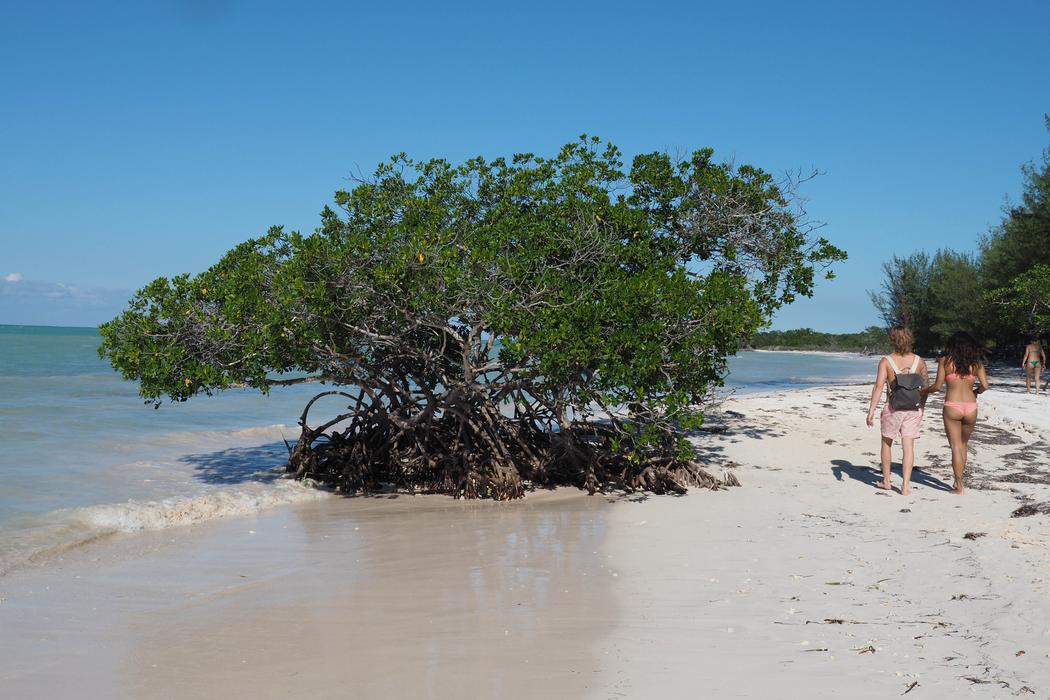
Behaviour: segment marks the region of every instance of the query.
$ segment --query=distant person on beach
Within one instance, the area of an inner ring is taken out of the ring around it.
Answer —
[[[1026,393],[1031,393],[1032,386],[1034,378],[1035,393],[1040,393],[1040,376],[1042,369],[1046,366],[1047,358],[1046,352],[1038,338],[1032,337],[1025,348],[1022,362],[1022,366],[1026,373]]]
[[[984,351],[974,338],[965,332],[958,332],[948,339],[943,356],[939,360],[935,383],[928,389],[927,393],[938,392],[943,385],[947,385],[943,411],[943,420],[951,451],[955,493],[960,494],[964,493],[964,471],[967,459],[967,444],[977,422],[977,395],[987,390],[989,386],[985,367],[983,363]],[[978,389],[974,389],[975,382],[979,383]]]
[[[889,330],[889,339],[895,351],[880,360],[867,416],[867,426],[873,426],[875,412],[884,387],[886,388],[886,401],[880,417],[881,431],[881,459],[883,479],[877,486],[882,489],[891,490],[892,445],[896,437],[900,437],[903,450],[902,469],[903,483],[901,489],[901,495],[909,495],[911,476],[914,464],[914,442],[919,436],[927,394],[925,390],[928,385],[928,371],[925,361],[912,351],[914,341],[912,333],[908,328],[896,326]]]

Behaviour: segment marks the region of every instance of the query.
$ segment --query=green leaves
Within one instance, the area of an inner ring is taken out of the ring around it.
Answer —
[[[1016,276],[1010,286],[989,291],[985,297],[998,307],[1010,325],[1028,335],[1038,337],[1050,333],[1050,265],[1037,264],[1025,272]]]

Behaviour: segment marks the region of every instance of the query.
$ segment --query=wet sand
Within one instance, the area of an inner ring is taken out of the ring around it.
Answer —
[[[124,536],[85,549],[43,568],[6,577],[0,613],[0,697],[28,698],[522,697],[582,697],[588,690],[597,640],[616,620],[608,567],[600,551],[604,537],[603,500],[565,489],[509,504],[456,502],[445,497],[339,498],[211,525]]]

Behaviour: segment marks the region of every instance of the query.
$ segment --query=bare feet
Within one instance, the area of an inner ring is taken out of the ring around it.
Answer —
[[[879,483],[875,484],[876,488],[885,490],[892,491],[892,484],[884,481]]]
[[[902,496],[906,496],[910,495],[910,486],[906,484],[902,486],[901,493]]]
[[[958,495],[962,495],[964,492],[964,487],[962,483],[953,480],[953,492]]]

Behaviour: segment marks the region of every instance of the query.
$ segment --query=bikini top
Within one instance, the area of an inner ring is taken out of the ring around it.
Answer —
[[[955,372],[951,372],[953,373],[946,374],[945,379],[950,380],[961,379],[972,383],[972,382],[976,380],[976,375],[972,374],[964,375],[960,375]]]
[[[947,379],[963,379],[970,382],[977,378],[976,375],[960,375],[953,373],[949,375],[945,375],[944,378]]]

